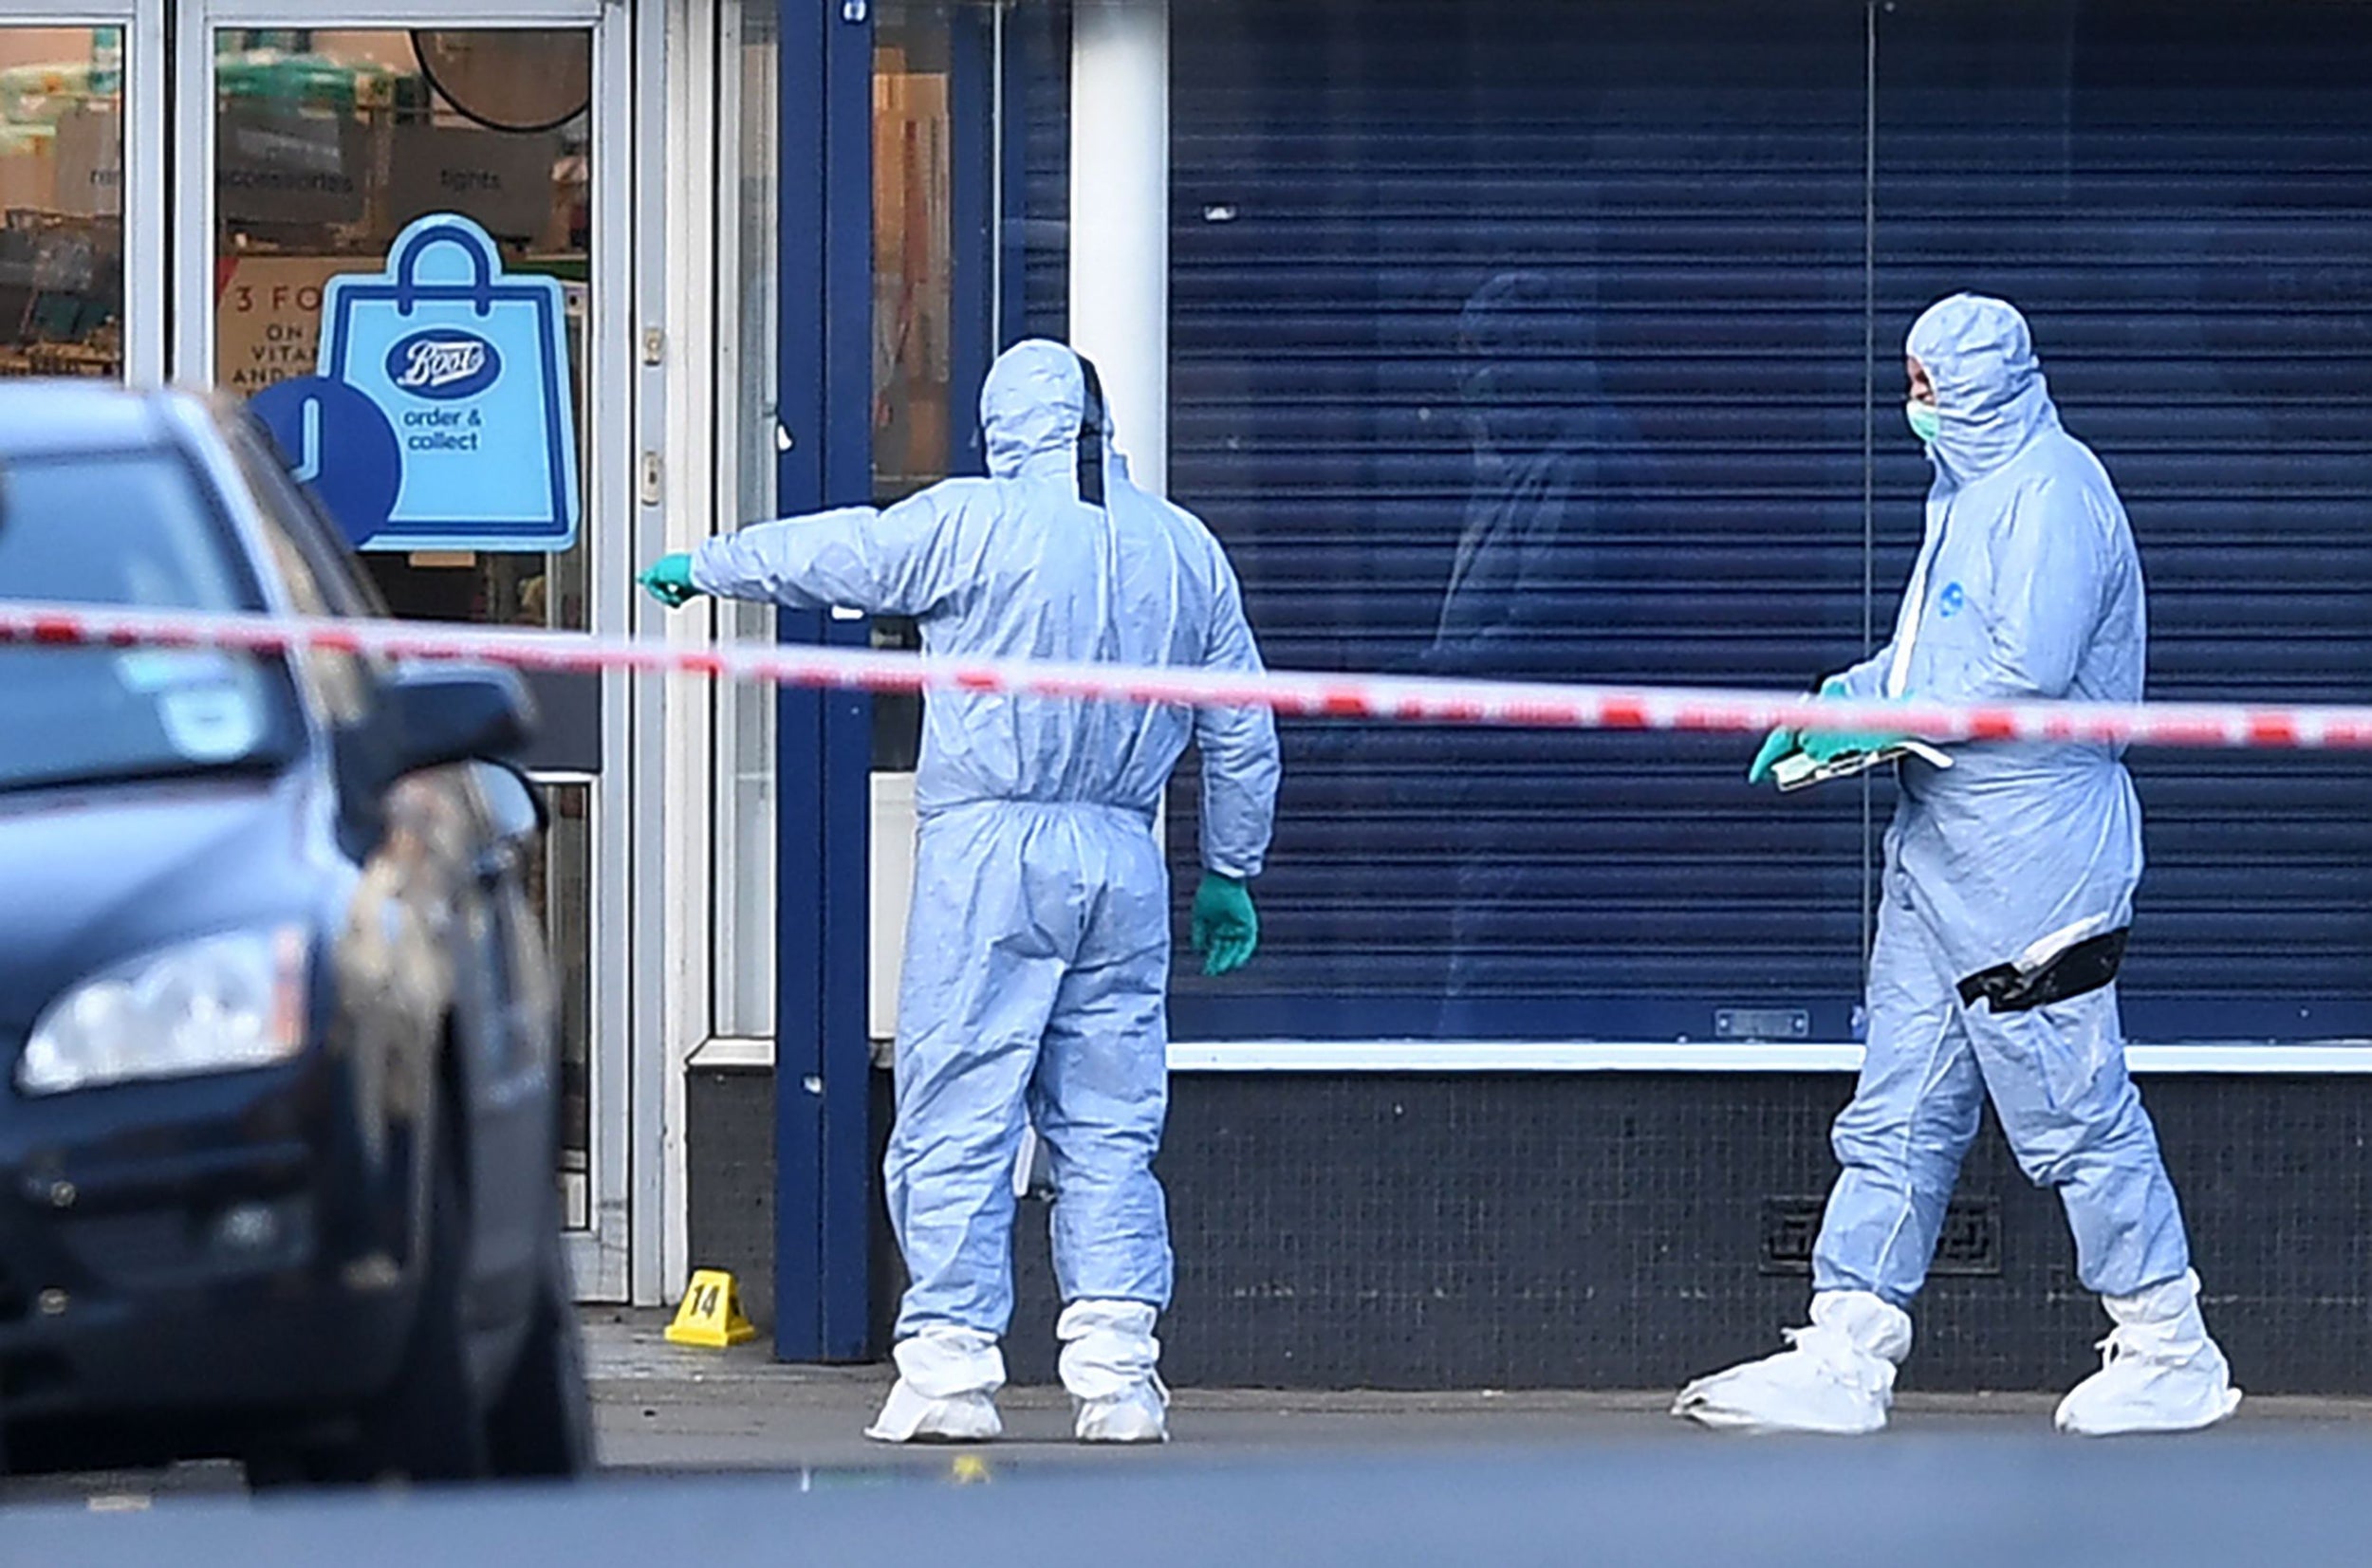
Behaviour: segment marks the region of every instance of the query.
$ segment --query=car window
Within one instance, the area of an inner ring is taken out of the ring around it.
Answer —
[[[299,615],[315,618],[330,617],[335,613],[332,601],[305,554],[288,536],[287,530],[266,517],[264,533],[272,555],[275,571],[287,591],[292,606]]]
[[[360,617],[378,613],[360,591],[360,581],[341,549],[326,539],[318,507],[273,459],[248,421],[231,426],[227,433],[233,456],[251,493],[275,569],[297,614],[315,618]],[[312,648],[299,661],[319,706],[336,725],[359,724],[369,712],[374,682],[364,660],[342,652]]]
[[[198,650],[4,647],[0,662],[0,788],[277,764],[291,756],[302,735],[302,720],[281,661],[268,656]],[[0,598],[215,613],[255,612],[264,607],[257,579],[195,471],[177,452],[143,450],[12,459],[0,476]]]
[[[319,613],[383,618],[388,611],[375,585],[360,568],[343,536],[312,490],[295,483],[278,458],[268,434],[250,415],[242,415],[227,423],[231,447],[266,519],[280,542],[302,556],[328,609]]]

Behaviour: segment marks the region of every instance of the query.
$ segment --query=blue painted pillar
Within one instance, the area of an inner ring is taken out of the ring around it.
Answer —
[[[779,833],[776,1115],[775,1354],[786,1360],[861,1360],[869,1346],[869,1230],[876,1200],[868,1131],[870,1074],[867,1008],[870,700],[861,694],[783,691],[778,695]],[[786,515],[871,500],[871,18],[865,0],[781,0],[780,341],[778,507]],[[784,611],[777,635],[785,642],[865,645],[865,622]]]

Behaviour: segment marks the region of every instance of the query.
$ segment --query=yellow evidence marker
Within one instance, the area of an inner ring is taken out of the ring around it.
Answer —
[[[758,1334],[739,1306],[737,1288],[730,1271],[702,1269],[694,1271],[676,1317],[663,1336],[669,1343],[719,1349],[754,1338]]]

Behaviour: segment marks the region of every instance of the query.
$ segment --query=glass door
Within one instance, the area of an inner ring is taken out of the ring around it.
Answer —
[[[630,452],[628,173],[624,8],[566,0],[510,8],[431,0],[342,10],[317,0],[258,4],[213,4],[177,33],[176,235],[211,237],[176,253],[176,298],[213,302],[176,320],[176,371],[249,398],[269,423],[302,405],[306,441],[321,440],[319,487],[395,613],[409,618],[608,633],[624,632],[634,548],[633,474],[603,455]],[[544,727],[530,763],[550,796],[554,823],[536,877],[561,991],[565,1132],[560,1175],[581,1291],[612,1299],[627,1288],[628,1152],[625,694],[619,679],[533,677]]]
[[[0,0],[0,377],[73,376],[156,380],[163,368],[161,140],[163,0],[104,0],[98,4]]]

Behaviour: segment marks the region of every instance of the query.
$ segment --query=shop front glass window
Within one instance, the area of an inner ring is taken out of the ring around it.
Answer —
[[[957,393],[954,383],[957,333],[953,220],[956,128],[952,116],[957,53],[968,50],[967,65],[985,75],[993,12],[950,0],[895,0],[878,9],[874,57],[873,394],[874,501],[886,506],[949,475],[960,460],[977,472],[976,383]],[[874,766],[886,775],[911,774],[918,759],[921,698],[890,694],[875,698]],[[876,648],[918,650],[919,633],[909,619],[880,617],[871,629]],[[991,133],[991,125],[965,126],[975,139]],[[985,333],[986,323],[967,323],[972,332]]]
[[[977,470],[976,380],[957,386],[963,333],[991,330],[984,315],[958,323],[954,220],[958,59],[983,106],[992,67],[996,9],[976,4],[896,0],[874,10],[872,390],[873,502],[885,507],[967,466]],[[720,296],[736,304],[722,330],[729,353],[719,390],[729,415],[720,421],[719,526],[726,528],[773,514],[776,463],[776,7],[752,0],[726,13],[718,157],[737,193],[720,236]],[[720,927],[713,1033],[760,1037],[773,1030],[775,973],[775,696],[767,688],[730,685],[717,691],[716,918]],[[911,824],[908,780],[918,755],[919,699],[892,695],[875,698],[876,796],[891,802],[876,826],[893,834]],[[764,605],[720,605],[725,635],[745,641],[771,636],[774,613]],[[918,647],[913,622],[884,617],[871,628],[877,648]],[[894,952],[895,924],[876,931],[883,953]],[[896,882],[899,859],[875,864]],[[982,123],[972,135],[979,148],[991,128]]]
[[[427,213],[458,212],[496,241],[504,272],[558,278],[563,287],[569,397],[576,404],[580,495],[592,489],[583,467],[590,420],[586,374],[594,156],[591,35],[580,29],[230,29],[215,33],[215,382],[242,397],[316,371],[325,286],[338,274],[380,273],[399,231]],[[364,549],[361,563],[397,616],[578,631],[588,627],[589,524],[566,551]],[[571,1226],[588,1221],[592,788],[577,776],[550,782],[553,828],[535,872],[560,983],[565,1126],[563,1175]],[[571,774],[599,767],[598,697],[588,681],[539,688],[547,737],[572,753]]]
[[[0,25],[0,376],[121,376],[124,283],[122,186],[124,149],[122,28]]]

